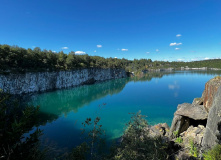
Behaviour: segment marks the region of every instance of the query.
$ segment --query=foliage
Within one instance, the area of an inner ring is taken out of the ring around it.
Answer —
[[[191,140],[189,141],[190,147],[190,153],[192,156],[197,158],[199,153],[198,152],[197,146],[195,145],[193,140]]]
[[[221,145],[219,144],[217,145],[213,148],[207,152],[203,154],[204,159],[207,160],[221,160]]]
[[[87,155],[89,152],[90,147],[88,145],[86,142],[83,142],[82,144],[78,146],[73,149],[70,155],[70,159],[75,160],[85,160],[87,159]]]
[[[177,143],[182,143],[183,141],[183,140],[180,136],[176,138],[175,141]]]
[[[110,58],[105,59],[105,58],[97,56],[89,56],[86,54],[80,55],[74,54],[76,53],[72,51],[68,54],[66,54],[62,51],[55,53],[50,50],[42,50],[38,47],[34,48],[33,50],[29,48],[27,49],[22,48],[17,46],[1,45],[0,46],[0,71],[3,72],[15,72],[38,71],[46,71],[67,70],[83,68],[88,68],[92,67],[97,68],[123,68],[133,61],[124,59]]]
[[[177,139],[178,135],[178,131],[173,131],[173,134]]]
[[[23,106],[19,105],[18,101],[17,101],[12,97],[8,94],[4,93],[0,90],[0,145],[1,143],[0,150],[0,157],[4,159],[43,159],[43,154],[39,149],[39,136],[42,134],[41,130],[37,129],[34,133],[30,134],[28,137],[24,137],[23,135],[31,130],[36,122],[38,118],[37,114],[38,116],[39,107],[28,106],[24,108]]]
[[[42,50],[38,47],[31,49],[30,48],[26,49],[16,46],[11,46],[4,44],[6,45],[0,45],[0,73],[19,72],[42,71],[70,70],[82,68],[122,68],[130,72],[141,73],[146,70],[150,69],[163,68],[178,68],[187,66],[191,68],[207,67],[214,68],[221,68],[221,60],[219,59],[208,60],[191,62],[173,62],[157,61],[153,61],[150,59],[140,59],[128,60],[124,58],[120,59],[116,58],[105,58],[98,56],[90,56],[86,54],[79,55],[72,51],[67,54],[62,51],[57,53],[50,50]]]
[[[72,159],[76,158],[79,160],[83,160],[89,158],[99,160],[97,159],[102,159],[103,157],[102,153],[104,153],[105,147],[105,139],[104,141],[105,132],[102,128],[102,125],[99,124],[100,120],[100,117],[96,117],[93,122],[91,118],[88,118],[81,124],[85,127],[91,127],[93,128],[88,131],[87,131],[84,128],[82,132],[83,135],[86,131],[87,132],[87,135],[85,138],[86,142],[83,142],[81,145],[74,148],[71,154]]]
[[[127,125],[127,129],[126,129],[124,134],[122,137],[122,141],[119,146],[117,146],[110,159],[117,160],[129,160],[140,159],[138,160],[147,159],[153,159],[157,160],[162,159],[166,159],[167,153],[166,155],[165,149],[166,145],[165,145],[160,137],[155,138],[151,138],[148,134],[148,128],[147,130],[148,125],[146,120],[143,118],[146,116],[141,115],[139,111],[138,113],[134,114],[133,112],[130,122]]]

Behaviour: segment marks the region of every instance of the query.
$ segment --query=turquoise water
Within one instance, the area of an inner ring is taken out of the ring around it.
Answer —
[[[82,122],[89,117],[93,118],[99,116],[101,117],[102,128],[106,130],[107,138],[110,140],[121,136],[125,128],[125,124],[129,121],[130,117],[129,113],[141,111],[142,115],[147,115],[148,124],[152,125],[166,122],[169,126],[171,124],[173,116],[178,104],[186,102],[191,103],[195,97],[201,97],[206,81],[221,73],[215,72],[205,72],[201,71],[197,72],[186,71],[182,72],[158,73],[148,74],[142,78],[137,77],[120,79],[107,81],[91,85],[87,85],[44,93],[35,94],[30,97],[30,103],[36,105],[40,105],[40,110],[42,117],[41,124],[39,128],[43,130],[42,143],[45,144],[52,144],[58,148],[72,148],[82,142],[81,135]]]

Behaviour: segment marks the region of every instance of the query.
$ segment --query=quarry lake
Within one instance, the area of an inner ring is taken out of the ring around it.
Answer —
[[[193,99],[197,97],[201,97],[206,82],[213,77],[221,74],[220,72],[214,71],[177,71],[175,72],[163,72],[149,73],[142,77],[125,78],[106,81],[97,83],[90,85],[85,85],[77,87],[43,93],[32,94],[29,98],[29,103],[31,104],[40,106],[41,124],[37,127],[43,130],[43,134],[41,138],[42,144],[50,144],[59,150],[72,148],[82,142],[81,133],[82,123],[89,117],[93,119],[98,116],[101,118],[102,127],[106,132],[106,138],[109,140],[120,137],[125,129],[125,125],[130,119],[130,113],[138,112],[140,110],[142,114],[147,116],[148,124],[152,125],[165,122],[170,126],[172,121],[173,115],[176,110],[177,105],[185,102],[192,103]]]

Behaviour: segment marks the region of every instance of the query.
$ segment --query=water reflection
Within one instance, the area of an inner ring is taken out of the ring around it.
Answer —
[[[220,74],[220,72],[185,71],[179,72],[160,72],[148,73],[144,75],[130,78],[126,78],[107,81],[90,85],[86,85],[67,89],[44,93],[30,95],[28,99],[33,105],[40,105],[40,121],[38,125],[44,130],[44,139],[51,142],[55,143],[59,146],[71,148],[82,141],[79,139],[81,124],[84,120],[89,117],[93,118],[98,109],[99,104],[107,103],[106,107],[100,112],[102,126],[107,132],[108,138],[115,138],[120,136],[123,132],[125,124],[127,123],[130,117],[129,113],[141,110],[143,114],[148,116],[147,120],[149,124],[153,125],[157,123],[166,122],[170,125],[172,120],[174,111],[176,110],[177,104],[187,102],[192,102],[193,98],[201,95],[204,88],[204,85],[208,80],[216,75]]]
[[[97,84],[89,85],[85,85],[73,88],[68,89],[60,90],[38,94],[34,94],[30,95],[28,99],[31,103],[32,104],[36,106],[39,105],[42,113],[57,116],[59,116],[63,114],[66,115],[71,111],[76,112],[74,113],[78,112],[78,109],[86,105],[88,105],[92,102],[96,100],[104,97],[108,95],[112,95],[121,92],[127,83],[133,81],[133,82],[144,81],[151,81],[153,77],[154,78],[162,78],[164,74],[165,75],[170,74],[175,74],[172,72],[154,72],[156,73],[152,73],[146,74],[142,76],[138,76],[130,78],[125,78],[96,83]]]

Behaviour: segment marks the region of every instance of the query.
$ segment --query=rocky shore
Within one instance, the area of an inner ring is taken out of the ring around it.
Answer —
[[[221,77],[215,77],[207,82],[205,85],[205,89],[201,97],[193,100],[192,104],[188,103],[179,104],[175,113],[174,112],[174,116],[170,129],[167,124],[158,124],[149,128],[149,134],[154,137],[155,136],[160,136],[169,143],[172,144],[170,150],[177,151],[176,156],[182,159],[191,159],[187,153],[186,149],[190,148],[191,141],[198,149],[201,156],[203,152],[213,147],[217,144],[221,144]],[[176,141],[180,140],[180,142]]]

